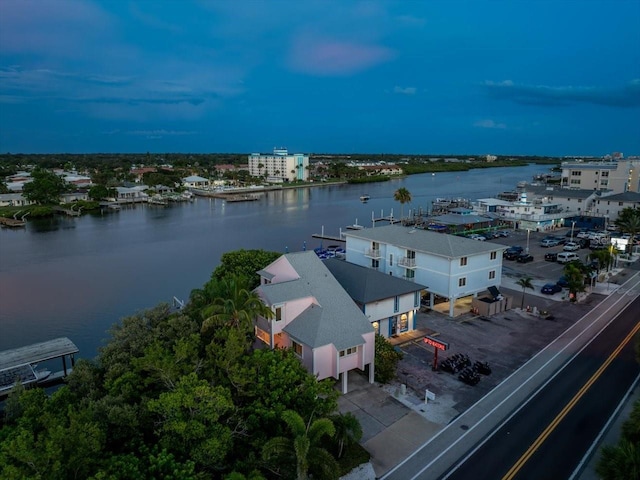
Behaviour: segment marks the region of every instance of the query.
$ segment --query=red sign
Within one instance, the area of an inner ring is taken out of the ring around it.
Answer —
[[[426,344],[433,346],[438,349],[443,350],[448,350],[449,346],[449,344],[445,342],[443,342],[435,338],[429,336],[425,336],[423,340]]]

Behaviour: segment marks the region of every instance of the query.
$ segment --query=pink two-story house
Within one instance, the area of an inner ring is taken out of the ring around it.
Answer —
[[[256,290],[262,301],[272,309],[274,315],[273,319],[258,318],[256,322],[256,337],[272,348],[292,348],[306,369],[320,380],[331,377],[341,381],[341,392],[348,393],[348,371],[356,369],[368,372],[369,382],[373,383],[374,375],[375,337],[374,329],[364,314],[313,251],[285,254],[259,272],[261,284]]]

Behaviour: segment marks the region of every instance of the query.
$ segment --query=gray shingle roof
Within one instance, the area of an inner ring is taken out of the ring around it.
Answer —
[[[423,285],[400,278],[388,275],[373,269],[350,263],[346,261],[333,258],[329,258],[323,261],[325,265],[354,301],[364,304],[426,289],[427,287]]]
[[[602,201],[633,202],[640,202],[640,193],[627,191],[629,192],[625,192],[606,196],[602,196],[598,199]]]
[[[582,189],[572,189],[562,188],[555,186],[551,187],[545,186],[535,186],[527,185],[525,189],[527,193],[531,193],[537,196],[550,197],[559,199],[564,198],[570,198],[585,199],[596,193],[594,190]]]
[[[364,239],[393,245],[410,250],[423,252],[449,258],[456,258],[495,251],[506,250],[506,246],[486,241],[482,242],[458,236],[435,232],[392,225],[369,228],[344,233],[347,239],[347,246],[349,237]]]
[[[312,297],[317,303],[309,307],[285,327],[284,331],[297,341],[314,348],[332,344],[339,350],[364,344],[363,334],[374,332],[373,328],[367,318],[323,263],[313,251],[284,254],[285,258],[300,277],[299,279],[260,286],[263,297],[271,304]]]

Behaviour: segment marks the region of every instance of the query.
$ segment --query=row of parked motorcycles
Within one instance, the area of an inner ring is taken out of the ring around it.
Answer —
[[[491,369],[488,363],[486,362],[475,361],[473,364],[467,355],[458,353],[444,360],[440,364],[440,368],[445,371],[455,374],[459,373],[458,379],[469,385],[476,385],[480,380],[480,375],[487,375],[491,374]]]

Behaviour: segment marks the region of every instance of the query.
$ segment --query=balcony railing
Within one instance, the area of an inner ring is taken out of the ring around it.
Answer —
[[[365,256],[371,258],[377,259],[381,258],[380,251],[379,249],[369,249],[365,252]]]
[[[406,268],[415,269],[416,267],[416,262],[415,258],[404,257],[400,257],[398,262],[398,266],[399,265]]]

